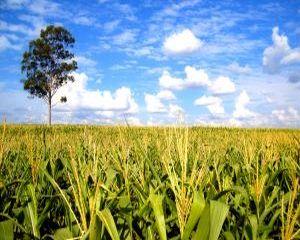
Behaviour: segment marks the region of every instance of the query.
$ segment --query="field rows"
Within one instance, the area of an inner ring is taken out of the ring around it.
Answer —
[[[49,128],[40,126],[2,125],[0,133],[0,239],[164,239],[228,239],[300,239],[300,130],[295,130],[208,128],[167,127],[161,128],[69,126],[56,126]]]

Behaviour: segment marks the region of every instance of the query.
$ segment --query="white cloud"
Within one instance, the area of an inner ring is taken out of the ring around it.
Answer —
[[[235,92],[236,88],[234,83],[227,77],[223,76],[219,76],[215,81],[211,81],[208,76],[204,69],[197,69],[190,66],[185,66],[185,73],[186,77],[184,79],[171,76],[170,72],[166,70],[164,71],[159,79],[159,86],[164,89],[175,90],[182,90],[188,88],[207,87],[212,93],[216,95],[221,94],[227,94]]]
[[[175,100],[176,98],[174,94],[169,90],[160,90],[162,91],[158,92],[157,97],[162,100]]]
[[[1,35],[3,36],[0,36],[0,52],[3,51],[7,50],[8,49],[19,50],[21,49],[21,45],[11,43],[11,42],[5,35]]]
[[[150,47],[142,47],[138,49],[136,49],[132,52],[137,56],[145,56],[150,55],[152,51]]]
[[[4,21],[0,20],[0,30],[8,31],[11,32],[15,32],[19,33],[28,34],[28,30],[29,32],[33,31],[26,26],[27,25],[19,24],[11,24]],[[29,35],[31,35],[30,33]]]
[[[164,119],[161,119],[155,118],[151,116],[147,121],[147,126],[158,126],[163,125],[165,124],[163,120]]]
[[[294,63],[300,62],[300,48],[296,48],[292,49],[289,45],[287,36],[283,34],[279,36],[279,30],[278,26],[273,28],[272,37],[273,45],[270,46],[265,49],[263,55],[263,65],[266,71],[270,73],[275,73],[279,72],[282,65],[286,65]]]
[[[192,31],[188,29],[184,29],[184,30],[178,33],[175,33],[170,36],[166,38],[163,44],[164,51],[168,54],[175,54],[173,55],[180,54],[185,54],[194,52],[201,48],[203,44],[203,42],[194,35]]]
[[[182,120],[184,113],[184,109],[181,107],[175,104],[170,104],[169,107],[169,116],[172,118],[179,119],[177,120]]]
[[[161,101],[161,99],[156,96],[158,95],[146,94],[145,93],[145,98],[146,108],[147,112],[152,113],[161,113],[166,112],[166,109],[164,105]]]
[[[232,72],[240,74],[249,74],[252,70],[248,65],[242,66],[238,64],[240,63],[234,62],[232,63],[231,64],[227,66],[227,69],[231,71]]]
[[[240,94],[236,100],[235,105],[235,109],[233,113],[233,117],[236,118],[247,118],[254,117],[256,114],[247,108],[247,105],[250,103],[250,99],[246,91],[244,89]]]
[[[103,29],[107,32],[109,33],[114,31],[118,26],[120,24],[120,20],[112,20],[114,21],[110,21],[103,24]]]
[[[185,81],[185,86],[188,87],[197,87],[206,86],[210,84],[210,82],[206,73],[205,70],[201,69],[198,69],[198,70],[195,68],[190,66],[186,66],[185,69],[186,78]]]
[[[207,86],[211,83],[210,82],[206,73],[203,69],[197,69],[193,67],[189,66],[186,66],[185,69],[186,78],[184,79],[172,77],[169,72],[169,71],[165,70],[162,75],[159,79],[159,83],[160,87],[167,89],[176,90],[181,90],[187,88],[198,87]]]
[[[212,83],[209,88],[213,94],[227,94],[235,92],[235,85],[228,77],[220,76],[213,82]]]
[[[202,106],[211,105],[222,101],[221,100],[219,97],[209,96],[204,95],[204,96],[201,97],[195,100],[194,104],[198,106]]]
[[[32,16],[26,15],[20,15],[19,18],[20,20],[31,23],[32,27],[30,27],[24,24],[14,24],[8,23],[4,21],[0,20],[0,30],[9,31],[7,32],[12,32],[25,35],[26,37],[31,38],[38,36],[38,33],[39,35],[41,29],[45,26],[45,23],[43,19],[39,17]],[[23,37],[22,40],[22,44],[24,40],[24,38]]]
[[[166,89],[176,90],[180,90],[184,88],[184,81],[182,79],[173,77],[170,75],[169,71],[165,70],[162,75],[159,79],[159,86]]]
[[[76,60],[79,66],[94,67],[97,65],[97,62],[87,57],[83,56],[76,56],[75,58],[75,62]]]
[[[95,20],[93,18],[85,16],[75,16],[73,20],[74,23],[77,24],[81,25],[90,26],[94,24]]]
[[[222,127],[226,126],[235,127],[239,127],[243,126],[244,123],[241,121],[234,118],[226,119],[221,118],[217,119],[207,118],[203,118],[203,117],[196,120],[196,123],[201,125],[213,127]]]
[[[291,64],[294,63],[300,62],[300,49],[295,49],[291,52],[281,60],[281,63],[285,65]]]
[[[114,117],[114,111],[96,111],[95,114],[104,118],[108,118],[109,119]]]
[[[5,0],[1,3],[0,4],[0,8],[11,9],[19,9],[23,7],[24,5],[28,3],[28,0]]]
[[[175,95],[171,91],[167,90],[160,90],[156,95],[152,94],[145,94],[145,98],[146,108],[147,112],[152,113],[164,113],[168,112],[169,117],[174,118],[178,118],[182,116],[184,112],[184,110],[179,106],[175,104],[170,103],[167,108],[167,106],[161,101],[171,101],[176,99]]]
[[[60,96],[67,96],[67,103],[57,105],[57,111],[74,111],[78,110],[85,111],[112,111],[122,113],[129,113],[133,114],[138,112],[138,106],[134,99],[130,89],[126,87],[122,87],[118,89],[113,93],[109,91],[91,90],[87,88],[88,76],[84,73],[78,73],[74,72],[73,75],[75,79],[75,82],[69,83],[61,88],[60,88],[55,97],[53,102],[59,102]]]
[[[237,127],[241,127],[243,124],[243,122],[234,118],[230,118],[228,121],[228,125],[230,126]]]
[[[131,116],[129,117],[128,118],[127,116],[126,121],[129,125],[138,126],[142,125],[142,124],[139,118]]]
[[[282,123],[287,124],[294,123],[292,122],[296,123],[300,121],[300,115],[298,111],[295,108],[291,107],[286,108],[288,109],[283,109],[273,110],[272,113],[273,116]]]
[[[112,39],[114,44],[119,45],[123,45],[134,42],[136,38],[136,33],[132,30],[129,29],[125,30],[121,33],[112,37],[114,38]]]
[[[32,1],[28,6],[28,9],[32,12],[39,15],[44,16],[49,15],[53,15],[57,16],[61,13],[60,4],[56,3],[52,1],[42,0],[34,0],[36,1]]]
[[[168,6],[155,14],[155,18],[162,21],[163,18],[170,17],[175,17],[179,15],[181,10],[187,8],[191,8],[201,1],[202,0],[191,0],[187,1],[181,1],[177,3],[170,4],[166,5]]]
[[[120,14],[124,15],[125,18],[130,21],[134,21],[138,19],[136,17],[135,15],[135,11],[133,7],[129,4],[121,3],[114,2],[116,3],[112,3],[114,1],[111,1],[111,5],[116,11],[120,12],[119,17],[120,19],[122,16]]]
[[[203,96],[199,98],[194,101],[194,105],[199,106],[206,106],[209,111],[212,115],[217,115],[224,114],[225,112],[224,108],[222,104],[222,99],[218,97],[213,96],[209,96],[203,95]]]

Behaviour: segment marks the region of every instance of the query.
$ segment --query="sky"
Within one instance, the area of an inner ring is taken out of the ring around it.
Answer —
[[[160,0],[128,1],[102,0],[87,1],[17,0],[0,0],[0,116],[9,122],[20,123],[43,123],[47,121],[47,107],[41,99],[31,98],[23,89],[21,81],[25,76],[21,74],[20,65],[23,52],[27,50],[29,42],[39,36],[40,30],[51,24],[62,26],[69,30],[76,40],[73,50],[79,68],[71,74],[75,77],[75,83],[69,83],[61,88],[54,97],[53,123],[117,124],[148,125],[167,125],[181,123],[192,125],[300,128],[300,0],[270,1],[263,0],[257,1],[218,1],[196,0],[178,1]],[[67,96],[67,103],[59,103],[60,96]]]

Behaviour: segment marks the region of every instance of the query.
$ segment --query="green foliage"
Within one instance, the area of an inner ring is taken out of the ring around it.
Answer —
[[[59,26],[50,25],[43,29],[42,29],[39,37],[29,43],[29,50],[24,52],[21,64],[21,69],[25,77],[22,81],[24,85],[24,90],[28,91],[31,96],[41,98],[48,104],[49,110],[49,124],[51,124],[51,116],[52,98],[60,87],[70,81],[74,81],[74,77],[70,73],[77,69],[77,63],[74,59],[74,54],[70,52],[70,48],[73,47],[75,40],[69,31],[64,28]],[[66,102],[67,98],[65,96],[60,99],[61,102]]]
[[[54,240],[62,240],[69,239],[73,238],[73,236],[71,232],[68,228],[63,228],[56,230],[54,234]]]
[[[157,194],[151,193],[150,194],[149,199],[152,207],[155,218],[156,223],[156,227],[158,230],[159,235],[161,240],[165,240],[167,239],[166,232],[165,220],[164,216],[163,205],[163,196]]]
[[[12,220],[6,220],[8,221],[4,221],[0,222],[0,240],[12,240],[14,236],[14,224]]]
[[[0,239],[65,239],[69,238],[82,239],[200,239],[209,240],[224,239],[228,240],[241,239],[249,240],[276,239],[300,239],[300,190],[299,186],[300,170],[300,132],[296,130],[206,128],[146,128],[124,127],[60,126],[50,128],[34,126],[2,125],[0,129]]]
[[[119,238],[117,229],[112,215],[111,214],[110,210],[106,208],[106,209],[103,210],[98,212],[98,215],[101,220],[103,224],[107,230],[112,240],[117,240],[121,239]]]

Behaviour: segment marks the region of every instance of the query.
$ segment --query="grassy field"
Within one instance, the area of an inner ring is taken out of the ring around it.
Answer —
[[[0,132],[0,239],[66,239],[70,238],[81,239],[199,239],[203,240],[228,239],[300,239],[300,130],[205,128],[145,128],[74,126],[55,126],[51,128],[36,126],[2,125]]]

